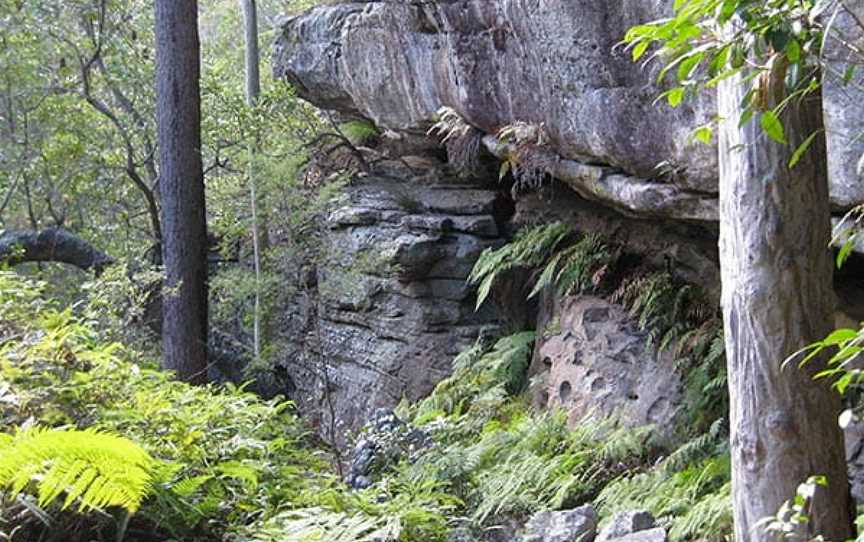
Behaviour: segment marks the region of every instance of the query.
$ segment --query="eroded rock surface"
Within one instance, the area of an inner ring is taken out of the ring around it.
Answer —
[[[572,510],[540,512],[531,517],[524,529],[521,542],[593,542],[596,535],[597,523],[597,514],[591,505],[586,505]]]
[[[642,510],[617,512],[601,530],[596,539],[596,542],[608,542],[619,539],[637,532],[655,528],[656,523],[654,518],[648,511]]]
[[[671,430],[680,407],[681,387],[680,377],[675,371],[672,357],[668,352],[659,354],[649,344],[645,335],[623,308],[597,296],[568,296],[553,303],[545,328],[538,330],[537,360],[547,373],[545,389],[540,392],[537,401],[547,408],[561,407],[567,411],[571,422],[576,423],[588,416],[602,417],[616,415],[621,422],[631,426],[654,425],[660,433]]]
[[[279,357],[295,388],[289,392],[303,412],[321,424],[320,432],[344,444],[349,431],[358,429],[376,408],[394,406],[403,398],[416,401],[429,393],[437,382],[450,374],[452,358],[475,341],[482,329],[497,326],[499,317],[492,309],[474,312],[474,293],[465,280],[479,254],[486,248],[502,243],[496,218],[499,193],[474,186],[428,186],[397,179],[368,178],[347,189],[343,200],[336,204],[326,220],[325,252],[308,273],[306,288],[287,302],[279,332],[287,348]]]

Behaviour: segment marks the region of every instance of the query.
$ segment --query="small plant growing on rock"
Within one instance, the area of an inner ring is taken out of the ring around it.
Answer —
[[[436,122],[426,133],[439,137],[447,152],[449,162],[457,171],[473,176],[479,169],[479,161],[481,153],[483,132],[467,123],[453,108],[443,107],[436,113]]]
[[[532,298],[539,294],[545,287],[554,285],[561,295],[597,290],[617,257],[617,251],[600,236],[595,234],[586,235],[567,248],[561,248],[575,233],[565,224],[556,222],[524,230],[518,233],[512,242],[498,249],[488,249],[481,255],[468,279],[473,284],[478,284],[477,309],[483,304],[491,292],[492,286],[507,272],[516,268],[537,270],[531,280],[534,285],[527,298]]]
[[[497,138],[504,147],[503,151],[504,157],[499,173],[499,178],[503,179],[510,172],[515,182],[513,186],[514,197],[517,192],[524,190],[538,190],[548,175],[553,174],[557,166],[559,158],[556,153],[549,148],[550,139],[543,123],[539,124],[532,124],[521,121],[517,121],[500,129],[497,134]]]

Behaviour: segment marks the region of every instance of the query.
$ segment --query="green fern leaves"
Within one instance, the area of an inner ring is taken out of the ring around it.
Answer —
[[[72,429],[62,430],[33,427],[19,430],[15,435],[0,434],[0,486],[10,491],[14,497],[31,487],[35,488],[40,506],[44,506],[62,498],[61,508],[65,509],[75,504],[80,512],[117,506],[134,513],[151,491],[153,471],[157,463],[147,452],[130,440],[91,429],[81,431]]]
[[[534,286],[528,297],[533,298],[549,285],[556,285],[560,293],[567,294],[586,291],[597,287],[605,272],[615,258],[613,251],[600,235],[592,234],[586,235],[570,247],[559,250],[568,238],[574,236],[570,226],[556,222],[520,231],[512,242],[498,249],[488,249],[480,256],[468,279],[469,283],[478,285],[476,309],[479,309],[489,296],[495,283],[508,271],[519,268],[541,270],[534,281]]]

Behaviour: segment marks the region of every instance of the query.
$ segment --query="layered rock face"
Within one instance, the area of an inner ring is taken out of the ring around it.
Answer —
[[[649,348],[621,308],[598,298],[574,298],[543,303],[537,315],[523,306],[474,313],[472,294],[463,281],[482,249],[505,242],[507,228],[561,219],[578,231],[602,233],[654,268],[672,268],[677,277],[701,286],[718,299],[719,277],[716,253],[717,153],[713,146],[689,144],[691,131],[716,116],[713,96],[707,94],[676,109],[654,101],[664,88],[656,82],[656,67],[635,66],[618,43],[629,27],[667,15],[670,0],[360,0],[319,7],[286,20],[276,41],[275,76],[292,83],[300,95],[319,107],[369,119],[391,139],[423,137],[441,106],[453,108],[466,122],[486,135],[481,144],[493,155],[503,153],[496,132],[518,121],[542,126],[558,159],[548,173],[557,180],[542,196],[528,195],[511,202],[516,214],[497,212],[506,194],[491,181],[473,186],[425,186],[399,179],[369,178],[348,191],[348,200],[332,212],[327,223],[331,254],[313,272],[314,295],[288,316],[282,332],[292,347],[282,356],[295,387],[291,397],[325,426],[336,420],[336,437],[359,427],[374,408],[424,396],[449,371],[452,357],[476,338],[482,329],[515,318],[534,323],[540,335],[532,372],[549,371],[543,404],[567,407],[574,419],[595,409],[623,412],[628,423],[671,426],[679,399],[679,381],[666,360]],[[858,135],[864,98],[855,83],[847,85],[832,75],[824,88],[832,201],[838,213],[864,200],[864,187],[858,165],[864,142]],[[518,287],[502,295],[513,300],[525,296]],[[558,328],[543,334],[556,319]],[[841,14],[836,24],[850,25]]]
[[[441,106],[452,107],[473,126],[491,135],[515,120],[544,125],[553,147],[566,162],[557,177],[571,181],[583,195],[640,215],[696,220],[716,220],[716,149],[688,143],[692,130],[715,116],[714,100],[710,94],[676,109],[652,103],[662,90],[654,83],[657,70],[634,65],[618,43],[629,27],[666,15],[670,1],[588,0],[378,0],[321,7],[287,21],[278,40],[274,66],[276,75],[293,83],[302,96],[323,107],[362,115],[385,129],[407,132],[423,131]],[[858,136],[859,116],[849,117],[849,105],[864,103],[856,87],[831,78],[825,88],[829,145],[836,160],[832,160],[832,200],[838,210],[864,200],[864,188],[856,168],[864,143]]]
[[[389,178],[367,178],[348,188],[326,220],[325,253],[312,269],[305,289],[289,301],[280,329],[281,341],[289,346],[279,356],[294,385],[290,394],[304,413],[321,424],[321,432],[344,444],[350,430],[357,429],[377,407],[392,407],[402,399],[416,400],[428,394],[435,384],[450,373],[452,358],[474,342],[483,329],[495,330],[501,318],[491,310],[474,312],[474,294],[465,281],[478,256],[485,248],[503,243],[496,220],[496,209],[500,196],[498,192],[470,186],[430,186]]]

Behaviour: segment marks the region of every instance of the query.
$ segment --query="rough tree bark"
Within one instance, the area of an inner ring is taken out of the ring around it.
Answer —
[[[830,224],[826,158],[820,96],[791,101],[781,115],[788,146],[770,140],[757,119],[738,129],[742,103],[750,85],[739,76],[724,81],[719,89],[720,135],[720,254],[729,382],[732,468],[735,538],[738,542],[765,541],[774,538],[756,525],[759,520],[775,514],[782,503],[794,497],[798,485],[814,475],[826,475],[830,484],[816,496],[810,529],[832,541],[852,538],[848,485],[842,432],[838,426],[841,399],[826,382],[812,380],[818,362],[798,371],[794,364],[781,371],[781,361],[807,344],[825,337],[831,330],[834,296],[831,285],[832,265],[829,252]],[[785,66],[776,61],[773,69],[762,78],[760,97],[766,111],[776,106],[785,96]],[[793,152],[814,131],[820,134],[795,168],[787,167]]]
[[[14,265],[27,262],[56,262],[69,264],[86,271],[93,269],[98,275],[106,267],[114,262],[110,256],[94,247],[86,241],[61,227],[42,230],[10,230],[0,231],[0,261],[9,265]]]
[[[155,0],[158,147],[160,162],[160,191],[162,202],[163,253],[166,290],[163,303],[163,367],[175,371],[180,379],[193,382],[206,381],[208,316],[207,295],[207,236],[200,125],[200,47],[198,33],[196,0]]]

